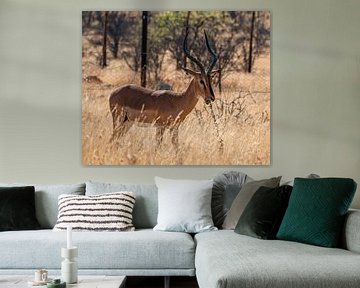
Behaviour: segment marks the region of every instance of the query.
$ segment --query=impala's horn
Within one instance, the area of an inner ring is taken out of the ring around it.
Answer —
[[[210,46],[208,37],[206,32],[204,29],[204,32],[206,43],[207,48],[212,57],[211,62],[207,70],[206,69],[206,74],[210,76],[211,72],[215,65],[218,59],[218,56],[211,46]]]
[[[200,60],[191,55],[188,49],[187,43],[188,33],[187,33],[184,39],[183,44],[183,50],[186,56],[198,66],[201,72],[205,72],[205,68],[204,67],[200,61]]]

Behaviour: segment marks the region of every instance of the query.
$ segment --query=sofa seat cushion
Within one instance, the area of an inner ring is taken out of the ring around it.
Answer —
[[[79,270],[86,269],[115,269],[119,270],[134,269],[194,269],[194,261],[195,245],[191,236],[185,233],[152,231],[152,229],[146,229],[130,232],[73,232],[73,244],[78,247],[78,257],[77,259]],[[66,247],[66,232],[60,232],[49,230],[33,230],[29,231],[2,232],[0,239],[0,269],[39,269],[39,267],[49,269],[60,269],[62,259],[60,254],[61,252],[61,247]]]
[[[319,247],[300,243],[277,240],[263,240],[243,235],[240,235],[228,230],[201,233],[195,236],[196,248],[195,266],[198,283],[200,288],[247,288],[267,287],[282,288],[325,287],[329,288],[348,287],[357,287],[360,282],[360,254],[341,249]]]

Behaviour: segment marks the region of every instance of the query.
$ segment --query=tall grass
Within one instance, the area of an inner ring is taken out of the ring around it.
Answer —
[[[138,83],[140,77],[133,72],[120,60],[113,59],[107,68],[101,70],[96,64],[96,59],[89,54],[83,60],[82,156],[83,164],[90,165],[266,165],[270,164],[270,63],[269,54],[256,61],[253,74],[237,73],[232,73],[223,81],[223,90],[221,94],[215,89],[216,99],[211,107],[207,106],[201,98],[195,108],[188,116],[179,128],[179,148],[174,147],[171,142],[171,135],[166,131],[163,141],[159,147],[155,137],[156,133],[154,126],[142,127],[134,125],[124,137],[113,142],[109,141],[112,134],[112,119],[109,109],[108,99],[111,91],[122,84],[133,83]],[[164,75],[164,79],[172,84],[175,91],[185,89],[191,78],[182,72],[173,70]]]

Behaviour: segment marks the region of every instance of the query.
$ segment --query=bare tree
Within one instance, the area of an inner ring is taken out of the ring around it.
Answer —
[[[93,12],[91,11],[82,11],[82,27],[83,31],[86,29],[91,27],[91,24],[93,16]]]
[[[245,22],[243,28],[244,33],[248,35],[244,36],[246,40],[242,43],[243,70],[250,73],[254,65],[256,58],[262,54],[269,47],[270,43],[270,28],[267,23],[267,19],[266,19],[269,15],[267,11],[256,12],[246,12],[245,18]]]
[[[108,26],[109,46],[111,51],[114,58],[118,57],[119,46],[121,41],[123,37],[128,31],[129,26],[127,21],[125,21],[125,14],[124,12],[114,11],[110,11],[109,14],[108,19],[109,17]]]
[[[189,33],[189,26],[191,11],[189,11],[188,10],[186,19],[185,24],[185,35],[188,35]],[[184,59],[183,61],[185,69],[187,65],[187,57],[185,53],[184,54]]]
[[[102,68],[106,67],[107,65],[107,57],[106,53],[107,49],[107,35],[108,17],[108,11],[106,11],[104,15],[104,19],[103,36],[102,54]]]
[[[141,56],[141,86],[146,87],[146,80],[147,60],[147,43],[148,23],[148,11],[143,11],[142,16],[142,37]]]
[[[120,50],[120,57],[124,60],[126,64],[131,70],[138,73],[141,66],[140,62],[141,60],[141,49],[142,39],[138,36],[141,35],[141,21],[138,20],[141,19],[142,12],[136,11],[132,11],[130,12],[125,12],[125,18],[124,18],[126,22],[125,26],[126,28],[124,32],[121,37],[122,46]]]
[[[255,15],[255,11],[252,12],[251,26],[250,31],[249,48],[248,66],[247,72],[250,73],[251,73],[252,68],[253,50],[253,39],[254,31]]]

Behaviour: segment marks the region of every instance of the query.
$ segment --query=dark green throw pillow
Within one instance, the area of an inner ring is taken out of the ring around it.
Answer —
[[[27,186],[25,187],[0,187],[0,231],[22,230],[26,230],[39,229],[40,226],[36,218],[35,209],[35,190],[33,186]]]
[[[344,220],[346,214],[354,196],[357,184],[352,179],[344,178],[323,178],[313,179],[295,178],[293,189],[285,215],[278,232],[277,238],[283,240],[295,241],[325,247],[336,247],[338,246]]]
[[[275,188],[260,187],[255,193],[247,205],[238,222],[235,229],[236,233],[262,239],[275,239],[278,230],[286,210],[292,189],[292,187],[287,185]]]

